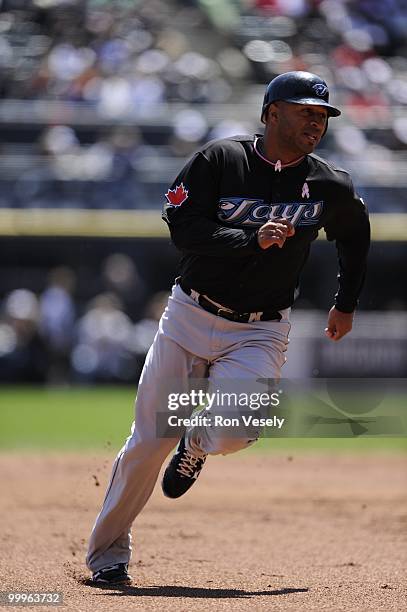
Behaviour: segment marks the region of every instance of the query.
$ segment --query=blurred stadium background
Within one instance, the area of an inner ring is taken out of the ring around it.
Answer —
[[[348,169],[372,214],[373,240],[368,277],[353,333],[337,345],[327,342],[322,333],[336,287],[336,258],[334,246],[318,239],[303,276],[302,293],[296,305],[286,376],[405,377],[407,370],[406,262],[407,258],[407,4],[406,0],[9,0],[1,0],[0,5],[0,383],[12,384],[122,383],[135,385],[174,277],[178,255],[170,243],[160,212],[165,192],[185,160],[202,143],[212,138],[260,131],[259,112],[266,83],[277,74],[294,68],[316,72],[330,82],[333,102],[343,109],[343,116],[331,124],[318,153]]]

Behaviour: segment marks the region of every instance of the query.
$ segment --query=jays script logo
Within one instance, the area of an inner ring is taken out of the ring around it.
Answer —
[[[222,198],[219,202],[217,215],[220,220],[235,227],[260,226],[269,221],[273,221],[278,218],[283,218],[287,219],[295,226],[309,226],[317,224],[322,214],[324,205],[323,201],[298,202],[271,204],[266,202],[262,199],[254,199],[238,197],[233,197],[229,198]]]
[[[187,191],[181,181],[181,184],[176,186],[174,190],[169,189],[165,195],[169,204],[170,205],[175,207],[180,206],[183,202],[187,200],[188,196],[188,189]]]

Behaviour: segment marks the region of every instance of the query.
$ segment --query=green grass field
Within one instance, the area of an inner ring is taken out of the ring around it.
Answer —
[[[0,387],[0,451],[43,450],[116,450],[121,447],[125,439],[129,434],[132,420],[135,391],[133,387],[100,387],[85,388],[62,388]],[[263,438],[253,447],[253,451],[320,450],[369,452],[384,451],[407,451],[407,437],[373,437],[367,438]]]

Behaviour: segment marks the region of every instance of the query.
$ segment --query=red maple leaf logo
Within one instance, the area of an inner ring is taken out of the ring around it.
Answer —
[[[165,195],[168,201],[171,206],[180,206],[188,197],[188,192],[185,188],[182,182],[181,184],[176,186],[174,190],[169,189]]]

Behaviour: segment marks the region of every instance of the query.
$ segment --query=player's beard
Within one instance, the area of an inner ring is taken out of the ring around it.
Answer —
[[[305,154],[311,154],[314,150],[316,147],[318,143],[318,141],[312,142],[307,142],[307,137],[303,136],[299,145],[299,149],[301,149],[302,153]]]
[[[321,139],[320,134],[308,127],[295,128],[293,127],[287,131],[286,140],[292,150],[294,158],[299,156],[312,153],[318,145]]]

